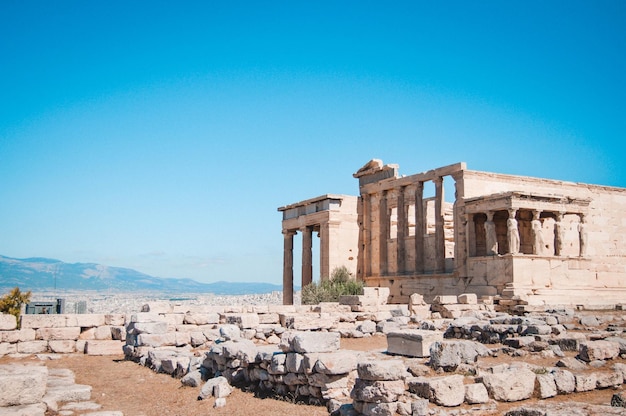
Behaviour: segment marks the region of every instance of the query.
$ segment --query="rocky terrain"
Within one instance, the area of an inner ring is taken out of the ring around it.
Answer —
[[[132,314],[50,315],[24,317],[20,331],[1,322],[4,330],[0,332],[3,363],[39,359],[51,368],[72,368],[79,384],[99,384],[98,377],[106,377],[107,371],[124,372],[129,380],[99,385],[100,395],[90,399],[107,411],[129,414],[200,414],[211,408],[215,414],[255,414],[257,397],[275,397],[276,409],[265,411],[276,414],[303,414],[296,410],[284,410],[283,403],[301,403],[310,407],[307,414],[364,415],[568,415],[625,414],[626,348],[626,315],[619,305],[610,310],[596,311],[564,307],[522,310],[521,306],[492,299],[479,301],[472,295],[438,297],[429,305],[417,294],[408,305],[386,305],[387,294],[380,288],[366,288],[365,295],[343,297],[339,303],[288,306],[261,302],[263,298],[228,298],[205,304],[197,299],[150,300]],[[92,411],[65,409],[63,401],[41,400],[48,414],[87,414]],[[143,398],[131,404],[119,383]],[[135,372],[151,382],[139,385],[133,382]],[[51,352],[62,347],[85,356]],[[115,396],[112,401],[103,399],[108,393]],[[111,353],[114,361],[101,361]],[[48,394],[41,389],[36,392],[43,398]],[[163,401],[174,401],[176,406],[171,407]],[[81,368],[80,360],[91,367]],[[0,383],[8,381],[0,374]]]

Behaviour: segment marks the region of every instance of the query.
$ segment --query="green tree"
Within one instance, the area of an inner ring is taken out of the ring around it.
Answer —
[[[24,293],[20,291],[19,287],[16,287],[7,294],[0,298],[0,312],[6,314],[10,314],[15,316],[19,326],[19,321],[22,305],[28,303],[31,297],[31,291]]]
[[[363,293],[363,282],[355,280],[349,271],[345,266],[335,268],[331,274],[330,279],[324,279],[319,283],[314,282],[302,288],[302,304],[318,304],[321,302],[337,302],[342,295],[359,295]]]

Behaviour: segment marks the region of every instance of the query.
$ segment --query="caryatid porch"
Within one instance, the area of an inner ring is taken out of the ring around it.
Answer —
[[[357,197],[353,196],[328,194],[278,208],[283,213],[282,230],[284,237],[283,282],[283,304],[293,304],[294,258],[293,250],[294,244],[294,236],[299,232],[302,236],[302,265],[301,284],[303,288],[313,281],[313,235],[315,231],[320,239],[319,245],[320,275],[322,279],[328,278],[334,268],[344,266],[354,274],[356,269],[358,250],[358,227],[356,209]]]

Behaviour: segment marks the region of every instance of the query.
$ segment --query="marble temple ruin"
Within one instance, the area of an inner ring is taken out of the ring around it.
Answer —
[[[492,296],[504,299],[519,299],[531,305],[606,305],[626,302],[626,188],[621,188],[469,170],[463,162],[411,175],[400,175],[396,164],[385,165],[375,158],[352,175],[359,180],[360,196],[326,195],[281,207],[284,239],[283,300],[285,304],[293,303],[294,235],[302,235],[302,287],[312,281],[312,249],[314,231],[319,237],[320,277],[327,278],[335,267],[345,266],[369,287],[389,287],[389,303],[407,303],[411,294],[418,293],[430,300],[439,295],[476,294],[479,298]]]

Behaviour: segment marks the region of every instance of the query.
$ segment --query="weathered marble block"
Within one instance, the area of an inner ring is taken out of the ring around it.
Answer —
[[[119,355],[123,354],[123,343],[119,341],[113,340],[88,340],[85,345],[85,353],[88,355]]]
[[[25,354],[35,354],[47,352],[48,348],[48,341],[27,341],[25,342],[21,342],[17,343],[17,352]]]
[[[292,351],[300,353],[331,352],[338,351],[340,347],[340,334],[335,332],[300,332],[293,334],[289,342]]]
[[[579,350],[579,355],[581,359],[588,362],[598,360],[614,359],[620,354],[620,347],[618,343],[601,340],[598,341],[589,341],[580,343]]]
[[[40,402],[45,394],[48,376],[48,369],[44,366],[27,366],[15,364],[9,365],[0,365],[0,407],[32,404]]]
[[[76,340],[79,338],[81,329],[80,327],[66,327],[62,328],[40,328],[36,330],[36,339],[45,341],[52,340]]]
[[[0,314],[0,330],[4,331],[7,330],[13,330],[17,328],[17,320],[15,316],[14,315],[6,314]]]
[[[443,341],[443,332],[439,331],[417,330],[408,329],[394,331],[387,333],[387,353],[421,358],[430,356],[430,348],[433,343],[439,341]]]
[[[457,406],[463,403],[465,397],[464,376],[456,375],[437,377],[419,377],[409,380],[409,390],[415,393],[420,397],[428,399],[432,402],[442,406]]]
[[[50,340],[48,343],[48,347],[52,353],[72,353],[76,352],[76,341],[72,340]]]
[[[406,366],[403,361],[396,359],[391,360],[381,360],[360,362],[357,367],[357,372],[360,379],[375,381],[380,380],[398,380],[404,378],[408,375]]]

